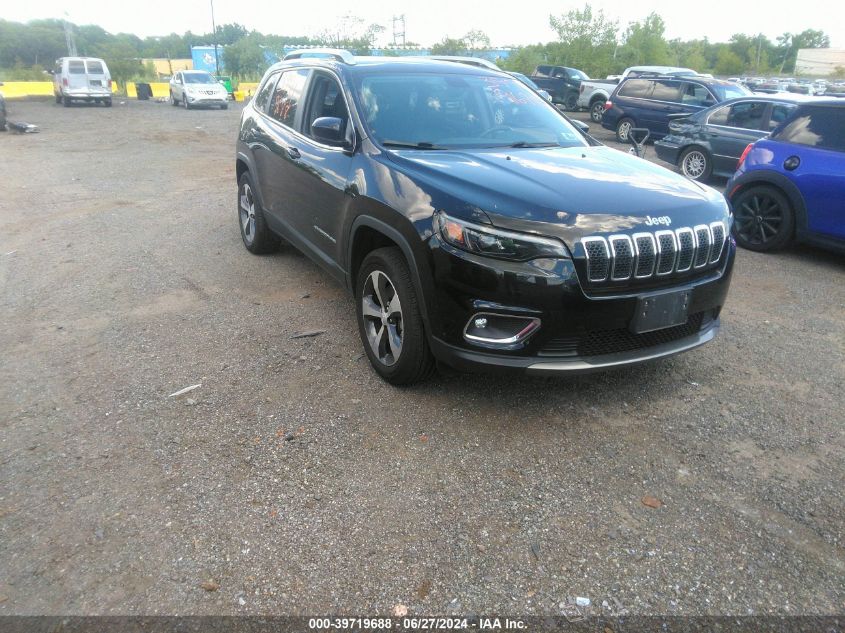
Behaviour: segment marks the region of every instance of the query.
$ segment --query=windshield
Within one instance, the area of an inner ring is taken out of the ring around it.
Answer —
[[[752,95],[752,92],[740,84],[736,84],[731,82],[721,82],[711,86],[718,96],[720,101],[741,97]]]
[[[414,147],[424,149],[444,149],[498,147],[568,147],[589,145],[583,136],[560,115],[558,111],[535,92],[510,76],[450,74],[397,73],[366,76],[360,79],[356,87],[356,98],[371,135],[385,147]]]
[[[183,73],[185,83],[196,84],[214,84],[218,82],[211,74],[207,73]]]

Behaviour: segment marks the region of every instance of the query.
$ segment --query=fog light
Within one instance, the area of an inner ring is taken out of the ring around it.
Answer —
[[[494,347],[504,349],[509,349],[520,347],[540,326],[541,321],[537,318],[484,313],[474,315],[469,319],[464,331],[464,338],[471,343],[487,347]]]

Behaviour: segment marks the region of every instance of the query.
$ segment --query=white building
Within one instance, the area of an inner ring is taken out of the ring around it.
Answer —
[[[845,70],[845,48],[812,48],[810,49],[799,49],[796,62],[795,70],[796,74],[802,75],[825,76],[833,74],[839,66]]]

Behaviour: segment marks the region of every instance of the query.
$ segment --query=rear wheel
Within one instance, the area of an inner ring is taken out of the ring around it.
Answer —
[[[634,120],[624,117],[618,121],[616,129],[616,138],[621,143],[630,143],[630,133],[634,126]]]
[[[71,100],[68,96],[63,96],[62,98],[62,102],[64,107],[70,107],[71,105]]]
[[[229,104],[225,103],[221,105],[221,109],[223,110],[227,110],[228,109],[228,105]]]
[[[709,179],[712,172],[712,161],[710,155],[703,149],[699,147],[692,147],[683,151],[678,162],[681,171],[687,178],[703,182]]]
[[[62,97],[60,94],[56,94],[55,97],[56,104],[61,104],[62,102]]]
[[[565,106],[568,111],[574,112],[578,110],[577,103],[577,94],[570,94],[565,101]]]
[[[770,251],[785,247],[792,239],[794,228],[794,214],[791,204],[783,193],[769,185],[757,185],[745,189],[733,198],[734,222],[733,232],[738,244],[747,249],[755,251]]]
[[[238,186],[238,215],[241,234],[244,245],[252,254],[261,254],[271,252],[277,249],[279,245],[279,239],[268,227],[258,200],[255,194],[255,190],[249,173],[245,172],[240,178]]]
[[[408,385],[421,381],[430,375],[434,367],[434,360],[427,343],[418,299],[412,282],[408,265],[401,251],[394,246],[374,250],[364,259],[358,274],[355,293],[360,336],[367,355],[375,371],[388,382],[395,385]]]
[[[600,100],[593,102],[590,108],[590,116],[591,120],[599,124],[602,120],[604,109],[605,102]]]

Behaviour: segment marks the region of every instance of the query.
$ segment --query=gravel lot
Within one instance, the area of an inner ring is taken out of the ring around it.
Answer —
[[[370,370],[357,334],[351,298],[305,257],[290,249],[260,258],[242,248],[235,212],[234,142],[240,111],[187,111],[151,101],[67,109],[44,101],[10,102],[10,118],[40,125],[39,135],[1,134],[0,223],[0,614],[257,614],[385,613],[400,603],[413,613],[558,614],[561,603],[587,596],[595,607],[614,598],[633,614],[842,614],[845,610],[845,282],[845,257],[800,247],[771,256],[741,251],[717,341],[689,354],[629,370],[560,380],[443,375],[415,389],[390,388]],[[291,340],[292,333],[325,328],[319,337]],[[200,382],[202,386],[178,398],[167,395]],[[602,141],[611,135],[591,124]]]

